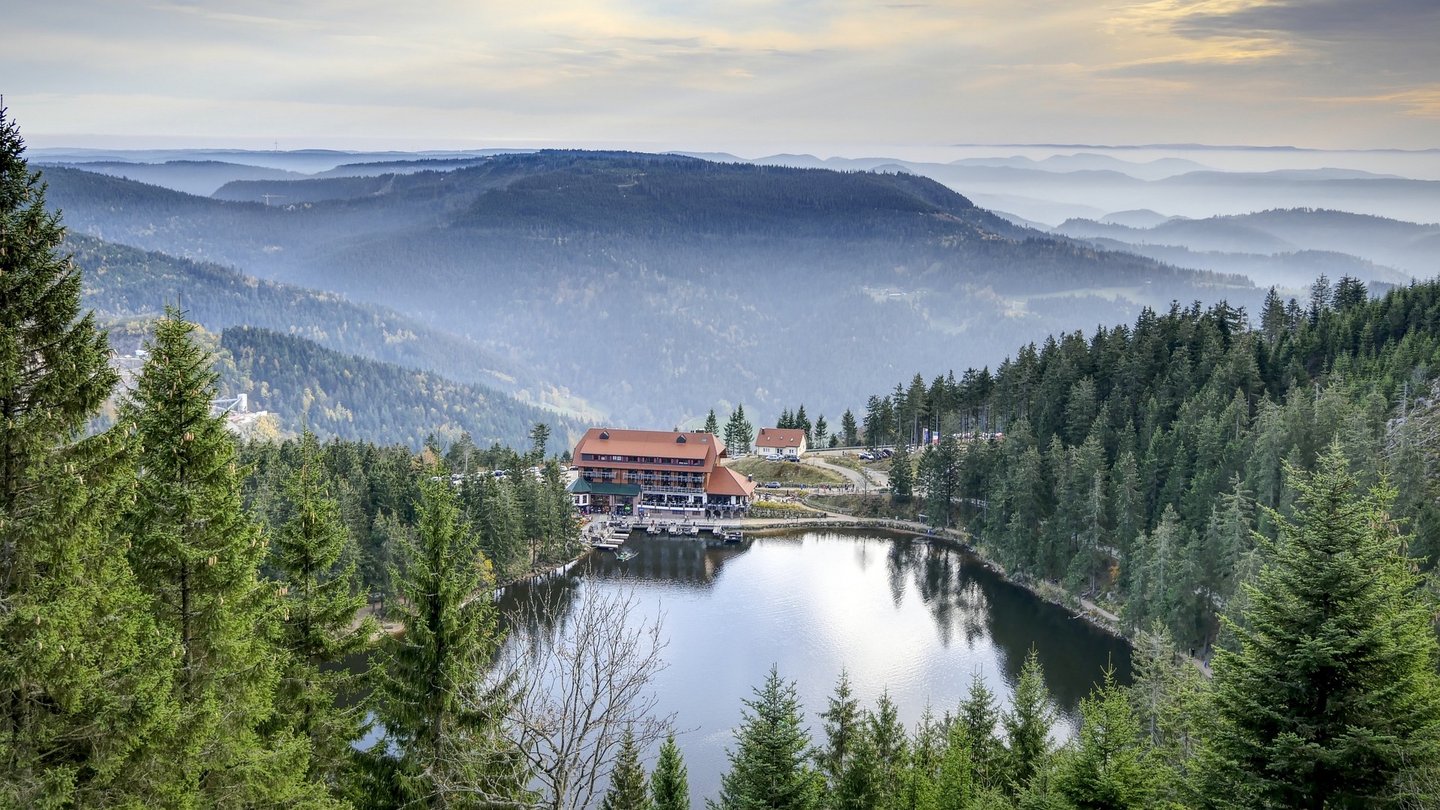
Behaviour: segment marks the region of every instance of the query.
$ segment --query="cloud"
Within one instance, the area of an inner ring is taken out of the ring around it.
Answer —
[[[157,0],[150,2],[73,0],[64,4],[30,3],[9,15],[0,71],[12,100],[44,96],[45,131],[101,131],[120,122],[137,131],[188,127],[197,132],[369,131],[429,128],[425,135],[608,139],[745,137],[802,143],[824,138],[945,143],[960,140],[1187,140],[1201,130],[1225,140],[1296,140],[1351,131],[1343,111],[1366,104],[1368,133],[1392,131],[1391,142],[1424,142],[1430,117],[1440,1],[1273,0],[938,0],[927,2],[856,0],[563,0],[420,0],[405,4],[375,0]],[[1309,105],[1304,126],[1294,123],[1301,104]],[[123,116],[101,115],[126,105],[137,105]],[[1314,116],[1332,116],[1330,127],[1316,127]]]
[[[1284,0],[1280,2],[1256,2],[1225,10],[1212,10],[1212,3],[1195,4],[1194,10],[1177,16],[1173,30],[1182,35],[1196,37],[1271,35],[1280,39],[1330,43],[1350,41],[1386,42],[1405,41],[1434,41],[1440,29],[1440,4],[1432,0]]]

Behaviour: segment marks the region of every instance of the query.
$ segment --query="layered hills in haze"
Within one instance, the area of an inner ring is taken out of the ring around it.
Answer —
[[[804,398],[816,413],[840,410],[868,391],[865,381],[916,368],[995,363],[1011,348],[1038,335],[1127,320],[1139,303],[1165,305],[1171,300],[1258,299],[1260,293],[1246,279],[1181,269],[1016,226],[934,181],[919,176],[714,163],[684,156],[580,152],[499,155],[459,168],[363,176],[230,182],[207,198],[69,168],[46,169],[50,198],[72,229],[111,241],[234,267],[253,276],[342,294],[350,301],[381,305],[515,363],[554,389],[573,391],[626,423],[667,425],[741,402],[761,413]]]
[[[543,385],[534,375],[464,338],[434,329],[379,306],[352,303],[334,294],[256,279],[219,265],[197,262],[72,234],[65,244],[84,274],[83,301],[103,323],[119,327],[113,341],[122,352],[137,349],[148,322],[161,314],[166,305],[178,305],[190,319],[223,338],[219,345],[222,395],[248,394],[253,408],[276,414],[282,429],[297,431],[307,426],[321,436],[403,443],[417,450],[429,433],[450,440],[467,431],[481,446],[497,440],[512,446],[523,444],[533,423],[545,420],[562,441],[598,416],[582,400]]]

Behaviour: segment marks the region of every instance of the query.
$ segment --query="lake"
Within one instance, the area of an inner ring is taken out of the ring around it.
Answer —
[[[636,613],[619,621],[662,622],[667,666],[653,682],[659,714],[674,713],[696,808],[717,795],[743,705],[774,664],[784,679],[796,681],[812,734],[819,741],[822,712],[842,670],[847,670],[856,696],[867,708],[887,689],[911,728],[929,704],[937,715],[954,708],[965,695],[977,671],[1005,705],[1031,646],[1037,651],[1062,720],[1056,737],[1073,734],[1080,702],[1109,665],[1123,684],[1130,681],[1130,647],[1002,579],[968,553],[878,532],[807,532],[749,539],[740,547],[708,549],[697,539],[635,536],[624,546],[638,555],[625,562],[606,552],[593,553],[561,577],[509,587],[501,600],[504,611],[536,596],[561,607],[586,589],[631,590],[636,598]],[[518,627],[511,643],[523,643],[529,629]]]

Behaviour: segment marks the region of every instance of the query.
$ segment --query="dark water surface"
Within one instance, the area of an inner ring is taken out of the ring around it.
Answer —
[[[505,611],[537,595],[564,611],[570,599],[588,589],[632,590],[639,614],[616,619],[647,623],[661,616],[668,666],[653,683],[661,714],[674,711],[696,808],[716,796],[743,705],[774,663],[784,679],[796,681],[812,734],[819,740],[819,717],[842,669],[847,669],[856,697],[869,708],[885,689],[899,706],[903,722],[911,728],[929,704],[937,715],[958,705],[977,671],[1006,706],[1026,654],[1036,648],[1062,720],[1056,737],[1073,734],[1079,702],[1110,664],[1123,684],[1130,681],[1130,652],[1128,646],[1000,578],[968,554],[874,532],[810,532],[752,539],[740,548],[708,549],[697,539],[634,537],[625,546],[639,555],[623,562],[610,553],[593,553],[563,576],[508,589],[501,601]],[[529,629],[518,627],[510,643],[522,643]]]

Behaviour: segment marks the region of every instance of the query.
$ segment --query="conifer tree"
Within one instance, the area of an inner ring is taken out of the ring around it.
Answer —
[[[719,427],[717,418],[714,409],[710,408],[704,424],[703,431],[712,435],[719,435]]]
[[[1149,745],[1142,743],[1139,723],[1132,709],[1125,689],[1114,681],[1113,670],[1107,669],[1102,684],[1089,696],[1082,700],[1080,731],[1074,748],[1065,753],[1056,775],[1055,788],[1072,806],[1081,810],[1119,810],[1150,807],[1155,788],[1155,770],[1150,762]]]
[[[631,729],[627,728],[622,738],[619,752],[611,774],[610,786],[602,802],[601,810],[648,810],[651,806],[645,771],[639,760],[639,751]]]
[[[672,732],[661,746],[655,768],[651,775],[650,788],[651,799],[654,810],[691,810],[687,770]]]
[[[1002,714],[1001,722],[1005,730],[1007,743],[1006,760],[1009,788],[1014,793],[1021,792],[1034,774],[1047,764],[1050,754],[1049,733],[1055,717],[1050,701],[1037,651],[1032,647],[1026,659],[1012,697],[1010,709]]]
[[[271,560],[282,587],[280,644],[291,655],[281,682],[281,720],[311,741],[311,777],[335,785],[350,762],[350,743],[362,736],[363,716],[358,709],[337,707],[337,698],[353,688],[344,668],[331,666],[368,648],[376,627],[372,619],[357,623],[356,616],[366,599],[356,588],[356,557],[353,540],[341,519],[339,503],[326,491],[317,439],[307,429],[301,440],[299,462],[283,485],[282,507],[289,515],[275,537]]]
[[[818,770],[825,778],[832,793],[837,791],[848,764],[854,743],[863,721],[857,701],[853,696],[846,671],[842,670],[826,711],[821,714],[825,736],[825,744],[817,754]]]
[[[1293,518],[1271,514],[1280,531],[1249,594],[1246,625],[1235,629],[1240,651],[1220,650],[1215,665],[1213,730],[1201,756],[1208,797],[1218,806],[1348,807],[1397,800],[1401,795],[1421,806],[1436,802],[1432,777],[1440,759],[1440,656],[1432,625],[1435,605],[1404,552],[1405,543],[1387,514],[1394,492],[1383,486],[1361,494],[1338,443],[1332,443],[1311,475],[1287,471],[1298,495]]]
[[[1197,666],[1177,654],[1163,625],[1155,624],[1149,632],[1137,636],[1133,658],[1134,676],[1129,696],[1144,739],[1152,751],[1151,760],[1159,775],[1159,801],[1179,805],[1188,784],[1196,750],[1207,722],[1205,703],[1208,697],[1209,682]]]
[[[430,807],[512,805],[525,798],[528,775],[519,752],[501,728],[513,695],[510,679],[488,684],[485,678],[501,640],[497,608],[490,598],[495,576],[474,535],[462,525],[448,477],[437,472],[421,482],[415,537],[398,537],[400,565],[394,576],[403,600],[396,612],[405,632],[388,642],[375,668],[371,707],[386,734],[366,755],[367,785],[362,798],[377,808],[414,804]]]
[[[211,357],[196,341],[196,326],[168,309],[148,346],[148,357],[121,415],[134,431],[137,456],[135,499],[124,520],[131,534],[130,565],[149,599],[158,624],[175,645],[173,694],[179,728],[173,737],[153,742],[154,753],[173,778],[155,791],[157,803],[205,803],[238,797],[250,803],[295,803],[323,796],[324,790],[307,780],[308,740],[282,732],[263,734],[273,714],[282,656],[272,643],[276,588],[258,577],[265,541],[242,506],[235,442],[225,429],[225,418],[209,414],[217,380]]]
[[[908,810],[928,810],[936,806],[937,782],[941,759],[944,754],[944,733],[939,722],[935,721],[931,710],[927,705],[916,728],[913,742],[903,759],[897,781],[898,789],[894,792],[891,806]]]
[[[839,779],[831,793],[827,806],[835,810],[872,810],[880,805],[882,797],[888,795],[894,787],[883,781],[885,770],[874,738],[868,724],[861,723],[856,726],[854,735],[849,744],[850,750]]]
[[[977,784],[984,787],[993,787],[1002,784],[1003,750],[995,734],[1000,718],[994,693],[987,687],[981,674],[977,672],[972,675],[970,690],[957,712],[956,722],[964,727]]]
[[[843,443],[847,446],[853,447],[859,444],[859,434],[857,421],[851,410],[847,409],[842,416],[841,424],[842,438]]]
[[[532,444],[530,455],[530,460],[537,464],[544,460],[547,445],[551,431],[550,426],[542,422],[535,423],[529,433]]]
[[[108,344],[90,314],[80,317],[81,274],[60,248],[63,232],[58,216],[45,210],[44,187],[23,158],[24,143],[14,122],[0,108],[0,806],[26,807],[107,805],[146,801],[145,742],[169,730],[169,642],[158,634],[126,560],[124,540],[115,530],[115,519],[131,473],[118,430],[82,439],[83,431],[118,379],[108,365]]]
[[[939,773],[936,789],[938,810],[965,810],[975,795],[975,777],[970,738],[963,722],[953,722],[950,727],[945,750],[940,762]]]
[[[737,406],[728,421],[725,430],[724,441],[730,453],[736,455],[748,453],[754,438],[754,432],[753,425],[746,419],[742,404]]]
[[[891,460],[889,475],[889,480],[892,499],[899,503],[908,503],[913,496],[914,488],[914,470],[909,450],[905,443],[901,442],[896,444]]]
[[[794,682],[782,682],[776,668],[772,667],[763,686],[755,688],[755,697],[746,701],[741,724],[736,733],[737,748],[727,752],[731,769],[723,775],[719,801],[713,805],[721,810],[812,810],[820,805],[823,778],[808,766],[811,741],[804,727]]]
[[[261,730],[273,715],[282,655],[270,641],[275,617],[275,588],[257,574],[266,548],[258,528],[243,511],[235,444],[222,418],[209,413],[217,377],[210,356],[195,342],[195,326],[172,309],[157,323],[147,358],[123,414],[133,427],[137,450],[136,499],[124,518],[132,538],[131,565],[161,629],[176,647],[173,697],[180,726],[173,737],[151,744],[174,778],[153,796],[156,804],[208,803],[242,797],[250,803],[295,802],[323,793],[305,780],[309,741],[280,732],[267,740]]]
[[[878,774],[876,781],[882,786],[881,793],[889,800],[895,799],[895,788],[902,780],[902,772],[911,757],[909,742],[903,726],[899,719],[899,710],[887,691],[881,693],[874,710],[865,712],[865,728],[869,744],[873,746]]]

